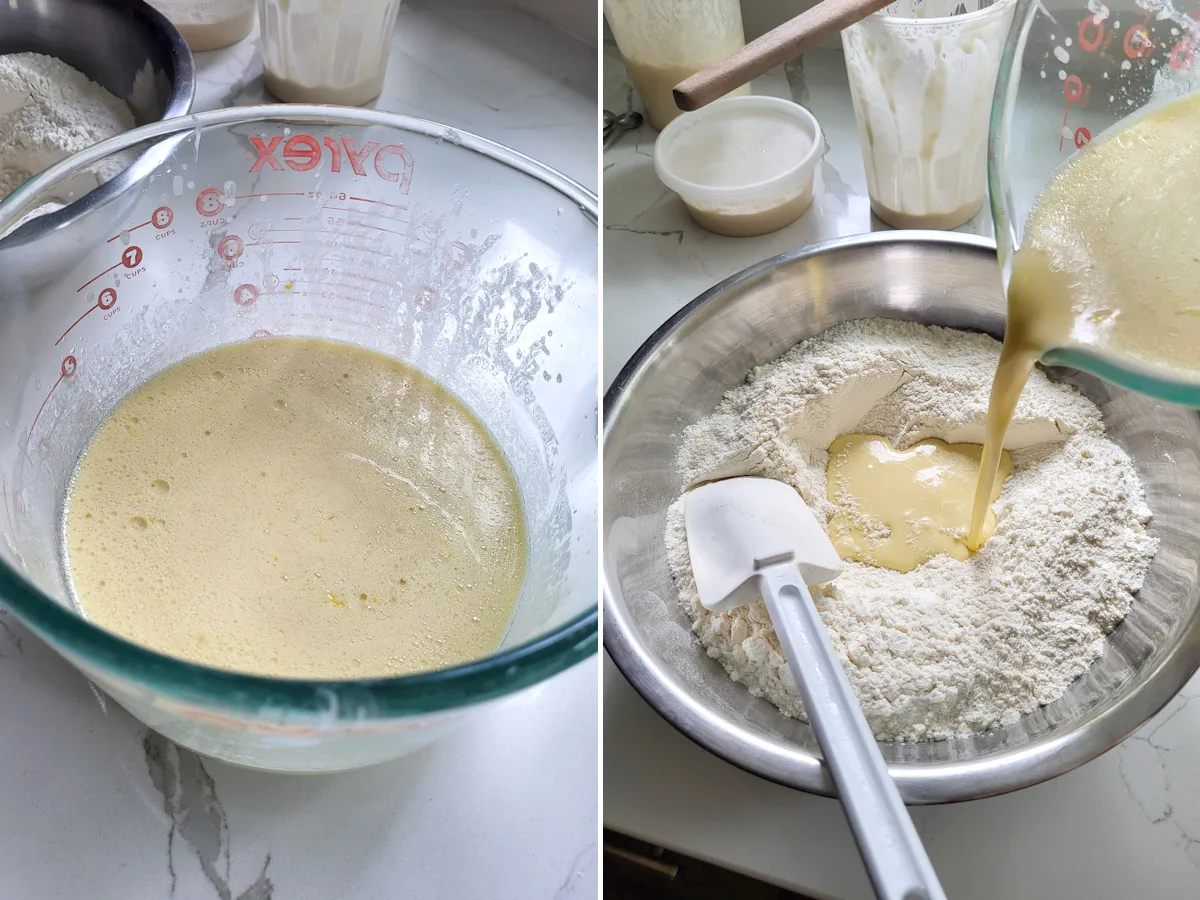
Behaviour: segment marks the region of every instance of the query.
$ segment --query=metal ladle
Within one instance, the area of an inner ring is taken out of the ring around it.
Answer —
[[[643,118],[641,114],[635,111],[630,111],[615,117],[611,125],[607,127],[604,138],[603,150],[607,150],[626,132],[640,128],[643,123]]]

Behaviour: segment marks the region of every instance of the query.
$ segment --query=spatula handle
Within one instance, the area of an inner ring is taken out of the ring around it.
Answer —
[[[761,569],[760,587],[772,621],[791,668],[807,714],[832,775],[876,893],[881,900],[945,900],[945,896],[835,652],[808,591],[793,562]]]

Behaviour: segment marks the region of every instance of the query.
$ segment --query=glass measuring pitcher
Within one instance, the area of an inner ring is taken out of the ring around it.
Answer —
[[[1165,0],[1018,0],[1015,18],[1004,49],[991,112],[988,158],[989,189],[1003,283],[1008,289],[1014,252],[1020,247],[1024,225],[1041,188],[1061,165],[1130,117],[1193,92],[1200,84],[1193,55],[1200,33],[1197,19]],[[1200,407],[1200,381],[1183,381],[1123,356],[1101,354],[1081,346],[1057,348],[1042,357],[1047,363],[1080,369],[1131,389],[1174,403]]]
[[[480,705],[546,678],[596,651],[597,405],[597,198],[561,174],[502,146],[434,123],[371,111],[282,105],[221,111],[156,123],[94,146],[30,180],[0,207],[0,483],[0,602],[109,694],[149,726],[199,752],[248,766],[295,771],[342,770],[381,761],[426,744]],[[89,623],[76,609],[63,562],[62,507],[76,461],[92,434],[122,397],[168,366],[203,350],[264,335],[323,337],[348,342],[403,360],[447,387],[483,422],[513,469],[525,510],[528,551],[525,582],[505,638],[494,654],[469,664],[401,677],[358,681],[309,681],[241,675],[164,656]],[[50,202],[66,207],[12,226]]]

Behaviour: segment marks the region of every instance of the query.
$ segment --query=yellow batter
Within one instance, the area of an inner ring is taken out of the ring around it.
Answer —
[[[383,677],[453,665],[489,654],[503,637],[523,581],[526,555],[522,508],[513,474],[480,422],[447,391],[406,365],[349,345],[309,339],[269,338],[224,347],[187,360],[157,375],[127,398],[102,425],[81,459],[65,508],[68,564],[82,612],[93,622],[159,652],[225,669],[272,676],[335,679]]]
[[[829,448],[827,496],[838,508],[829,523],[829,535],[840,557],[906,573],[939,554],[965,561],[970,555],[965,539],[982,448],[974,444],[948,444],[936,439],[922,440],[902,452],[894,449],[886,438],[874,435],[848,434],[837,439]],[[1001,480],[1011,472],[1011,459],[1004,453],[1002,478],[995,484],[997,497]],[[995,518],[989,508],[984,540],[995,530]]]
[[[1023,242],[1013,259],[1005,339],[991,394],[984,456],[974,502],[969,545],[978,548],[1004,436],[1032,366],[1048,349],[1082,345],[1095,353],[1119,355],[1178,380],[1200,380],[1200,242],[1196,230],[1200,217],[1200,95],[1193,94],[1140,117],[1096,142],[1057,171],[1039,194],[1024,229]]]

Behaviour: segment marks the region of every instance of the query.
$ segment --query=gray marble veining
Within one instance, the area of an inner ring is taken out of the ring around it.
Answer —
[[[175,854],[189,849],[195,853],[204,876],[214,888],[220,900],[231,900],[229,828],[226,814],[217,795],[216,784],[205,768],[202,758],[190,751],[180,747],[153,731],[145,730],[142,740],[148,772],[155,789],[162,795],[164,809],[171,822],[167,838],[167,864],[171,879],[171,896],[175,894],[177,883]],[[266,873],[271,860],[268,852],[256,881],[238,895],[237,900],[271,900],[273,887]]]

